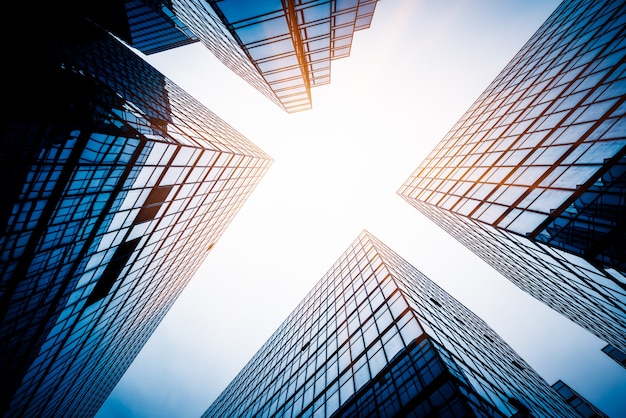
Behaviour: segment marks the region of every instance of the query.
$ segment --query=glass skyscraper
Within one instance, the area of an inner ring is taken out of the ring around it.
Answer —
[[[519,287],[621,351],[626,351],[626,65],[626,3],[620,0],[584,1],[565,0],[559,6],[405,182],[398,192],[407,201]]]
[[[144,53],[149,54],[198,41],[207,47],[221,62],[281,108],[291,113],[311,109],[311,88],[330,83],[331,60],[349,56],[353,37],[355,31],[369,28],[378,0],[254,0],[176,0],[165,2],[156,2],[149,0],[127,0],[108,4],[104,8],[97,3],[89,5],[91,18],[115,33],[131,45]]]
[[[81,17],[75,8],[59,14],[60,5],[41,5],[25,12],[29,18],[21,22],[20,33],[5,50],[7,84],[3,97],[10,106],[3,112],[0,163],[3,192],[0,209],[0,412],[4,417],[65,416],[90,416],[94,415],[271,164],[269,156],[104,30]]]
[[[521,358],[482,320],[371,234],[363,231],[207,410],[203,417],[296,417],[391,417],[396,416],[477,417],[573,417],[577,413]]]

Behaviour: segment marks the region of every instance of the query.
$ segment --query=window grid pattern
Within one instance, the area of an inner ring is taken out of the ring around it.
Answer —
[[[385,263],[426,333],[445,348],[446,358],[450,358],[451,368],[460,368],[459,379],[469,381],[471,386],[476,392],[508,417],[515,412],[515,408],[507,402],[510,397],[521,401],[538,416],[552,416],[560,407],[560,401],[549,388],[546,382],[480,318],[401,257],[375,238],[371,237]]]
[[[2,360],[2,369],[14,372],[3,376],[3,388],[14,388],[7,416],[84,416],[94,415],[271,164],[269,156],[113,38],[93,28],[76,26],[76,32],[82,39],[68,42],[49,32],[30,46],[51,78],[49,82],[70,94],[68,108],[88,108],[96,110],[85,118],[70,115],[67,120],[35,120],[28,124],[14,123],[9,130],[15,144],[36,144],[28,159],[10,163],[24,171],[24,181],[15,197],[6,228],[0,238],[3,310],[1,318],[2,357],[17,364],[13,370]],[[63,95],[55,98],[62,107]]]
[[[227,67],[288,113],[311,109],[311,88],[330,83],[331,60],[349,56],[354,32],[370,26],[377,0],[267,0],[251,2],[236,0],[175,0],[164,4],[140,0],[125,2],[123,10],[105,10],[105,14],[95,5],[90,12],[91,19],[106,27],[130,45],[147,55],[199,41]]]
[[[605,341],[610,343],[622,350],[626,350],[626,344],[623,337],[626,333],[626,309],[623,304],[626,299],[626,276],[615,270],[595,266],[577,256],[529,239],[501,230],[419,201],[407,199],[417,209],[521,289]]]
[[[560,5],[398,190],[398,194],[474,252],[516,285],[604,340],[623,349],[626,332],[626,261],[624,228],[626,201],[626,117],[626,5],[623,1],[604,0],[600,1],[564,1]]]
[[[506,401],[510,397],[522,398],[538,415],[567,416],[571,411],[540,377],[499,338],[488,326],[365,230],[322,278],[207,410],[204,417],[317,416],[331,416],[357,397],[369,391],[366,387],[399,355],[418,338],[427,335],[440,350],[440,358],[455,381],[471,391],[477,405],[484,401],[508,415],[516,410]],[[450,320],[453,312],[467,322],[463,324]],[[466,338],[482,340],[469,348]],[[513,360],[526,370],[520,375],[518,367],[511,364]],[[493,340],[485,343],[485,334]],[[485,361],[473,357],[486,356]],[[479,400],[486,394],[488,401]],[[383,396],[382,391],[375,396]]]
[[[204,416],[297,416],[311,412],[328,416],[380,371],[406,344],[422,333],[419,325],[392,281],[388,279],[388,272],[370,242],[358,242],[353,245],[320,281],[265,344],[207,412]]]
[[[209,2],[250,59],[254,65],[288,112],[307,110],[311,108],[310,88],[330,83],[331,60],[349,56],[354,31],[369,28],[377,0],[350,0],[346,1],[326,0],[310,0],[264,1],[242,8],[239,0],[222,0]]]
[[[623,158],[626,153],[625,117],[626,83],[626,5],[619,1],[605,0],[580,2],[564,1],[433,150],[399,190],[401,194],[521,235],[526,235],[582,255],[625,267],[623,248],[608,248],[609,256],[598,255],[611,239],[610,232],[618,229],[624,218]]]
[[[173,48],[189,44],[199,40],[165,5],[160,5],[160,9],[156,10],[141,0],[130,0],[125,2],[124,6],[128,23],[128,29],[130,33],[130,39],[127,40],[136,48],[146,54],[151,54],[164,51]]]
[[[398,355],[373,379],[361,391],[358,395],[352,398],[333,415],[337,417],[365,417],[378,418],[398,416],[409,417],[439,417],[443,418],[480,417],[506,417],[479,397],[467,384],[456,376],[452,376],[448,369],[453,363],[443,361],[440,354],[445,350],[423,335],[417,339]]]
[[[246,53],[239,45],[236,39],[227,29],[216,14],[209,2],[194,0],[173,0],[171,4],[171,10],[199,39],[201,43],[228,68],[247,82],[282,109],[287,109],[264,79]]]

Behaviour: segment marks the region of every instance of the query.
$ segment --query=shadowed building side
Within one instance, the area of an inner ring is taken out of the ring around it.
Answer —
[[[24,24],[24,34],[9,46],[7,57],[11,57],[10,80],[5,97],[13,105],[2,124],[2,149],[0,169],[9,181],[0,209],[0,383],[3,389],[0,409],[4,416],[90,416],[94,415],[271,164],[270,157],[109,34],[71,13],[53,20],[42,10]]]

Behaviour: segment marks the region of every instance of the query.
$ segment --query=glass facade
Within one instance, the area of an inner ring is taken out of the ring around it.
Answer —
[[[41,14],[30,13],[22,36],[6,49],[7,58],[17,64],[7,67],[9,82],[4,97],[11,106],[2,125],[0,173],[4,182],[0,216],[0,375],[2,416],[90,416],[94,415],[271,164],[269,156],[108,33],[70,13],[51,20],[42,5]]]
[[[150,0],[128,0],[117,6],[119,13],[115,14],[108,10],[104,16],[96,6],[90,14],[94,19],[117,34],[134,47],[147,54],[161,51],[196,41],[202,42],[220,61],[280,107],[290,113],[311,109],[311,88],[330,83],[331,60],[349,56],[354,32],[369,28],[378,0],[258,0],[253,2],[245,0],[174,0],[166,2],[154,2]],[[106,9],[114,9],[111,4]]]
[[[521,288],[609,343],[626,351],[626,224],[626,63],[626,4],[622,1],[566,1],[560,5],[432,151],[398,191],[401,196]]]
[[[393,357],[385,367],[332,415],[334,417],[427,417],[506,417],[495,408],[486,402],[461,377],[461,373],[451,359],[443,356],[443,347],[437,345],[424,334]]]
[[[253,7],[241,0],[210,0],[209,2],[224,24],[288,112],[294,112],[311,109],[310,88],[330,83],[331,60],[349,56],[354,31],[369,28],[376,5],[377,0],[267,0],[255,2]]]
[[[587,400],[562,381],[558,379],[552,386],[563,399],[570,405],[575,408],[582,418],[608,418],[608,416],[601,411]]]
[[[124,0],[124,11],[119,18],[119,22],[128,23],[128,36],[125,40],[144,53],[151,54],[196,42],[198,38],[182,23],[166,4],[161,4],[140,0]],[[113,8],[113,3],[106,8]],[[98,18],[102,15],[98,14]]]
[[[569,417],[577,415],[528,364],[522,359],[482,320],[372,235],[365,230],[322,278],[202,416],[209,417],[382,416],[494,417],[511,416],[536,416]]]

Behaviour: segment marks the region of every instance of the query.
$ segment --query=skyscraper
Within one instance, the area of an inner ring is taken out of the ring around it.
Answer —
[[[577,415],[524,360],[519,357],[487,324],[372,235],[363,231],[207,410],[204,417],[279,416],[481,416],[485,417],[530,416],[570,417]]]
[[[302,2],[269,0],[246,1],[238,0],[180,0],[168,2],[155,2],[148,0],[133,0],[102,6],[97,3],[88,5],[90,17],[144,53],[149,54],[198,41],[207,47],[220,61],[288,113],[311,109],[311,88],[330,83],[331,60],[349,56],[355,31],[369,28],[378,0],[311,0]]]
[[[271,164],[269,156],[116,39],[79,15],[73,8],[51,19],[49,13],[64,11],[57,4],[21,11],[28,16],[21,28],[24,32],[5,49],[8,62],[5,99],[10,106],[3,115],[0,174],[4,185],[0,216],[0,382],[2,389],[0,412],[5,416],[93,416]]]
[[[583,418],[609,418],[601,411],[586,399],[576,392],[568,385],[561,380],[557,380],[552,386],[562,398],[578,412]]]
[[[519,287],[621,351],[626,351],[626,180],[626,75],[624,71],[626,28],[626,5],[623,1],[604,0],[600,1],[563,1],[408,179],[398,192],[407,201]]]

